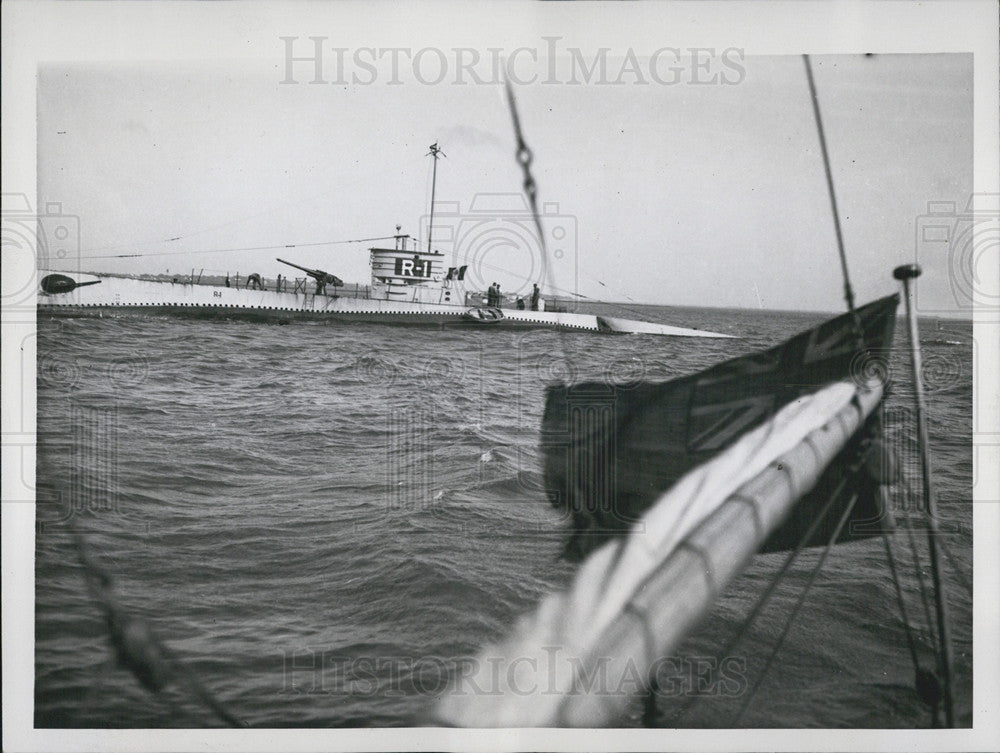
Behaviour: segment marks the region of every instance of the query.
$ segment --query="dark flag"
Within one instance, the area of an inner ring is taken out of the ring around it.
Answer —
[[[551,504],[569,511],[573,527],[564,555],[577,560],[615,534],[624,532],[660,495],[689,470],[715,456],[743,435],[773,417],[777,411],[803,394],[811,393],[832,382],[886,373],[882,362],[891,347],[898,296],[893,295],[856,310],[856,317],[847,313],[810,329],[771,349],[732,359],[695,374],[664,382],[622,386],[597,381],[549,387],[542,427],[545,482]],[[857,493],[859,500],[839,540],[875,535],[891,524],[880,501],[878,474],[864,473],[866,453],[880,450],[881,416],[877,409],[786,521],[763,545],[764,552],[794,547],[819,508],[833,495],[835,504],[807,545],[824,544],[838,517],[836,512]],[[846,475],[852,483],[840,483]]]

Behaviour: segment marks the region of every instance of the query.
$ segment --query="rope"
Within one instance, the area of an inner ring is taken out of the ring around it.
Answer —
[[[740,709],[731,721],[730,726],[735,727],[751,703],[766,676],[792,625],[803,604],[805,599],[826,559],[856,503],[858,498],[856,493],[846,507],[808,580],[763,668],[754,685]]]
[[[131,673],[147,691],[158,697],[165,688],[172,683],[187,690],[192,696],[209,709],[224,723],[233,727],[248,726],[236,717],[203,686],[189,668],[185,667],[153,633],[150,627],[142,617],[130,613],[120,602],[115,592],[113,578],[95,557],[85,535],[79,528],[70,510],[69,526],[73,544],[91,597],[99,606],[103,614],[110,643],[119,664]]]
[[[793,550],[789,552],[784,561],[750,612],[721,651],[716,652],[716,660],[722,657],[729,656],[742,641],[782,580],[785,574],[811,538],[820,524],[829,512],[834,501],[848,480],[846,476],[840,482],[828,498],[799,540]],[[700,695],[689,696],[676,715],[681,718],[690,711],[700,698]]]
[[[888,563],[890,568],[903,622],[905,627],[907,641],[909,649],[914,666],[915,672],[919,673],[920,669],[920,665],[915,642],[905,606],[901,585],[899,579],[891,546],[887,533],[883,529],[882,537],[886,551]]]

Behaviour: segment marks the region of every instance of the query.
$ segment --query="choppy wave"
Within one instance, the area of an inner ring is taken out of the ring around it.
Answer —
[[[182,697],[174,710],[153,698],[124,670],[102,670],[110,655],[99,614],[87,594],[66,530],[67,506],[86,530],[129,607],[144,615],[202,683],[253,726],[411,724],[432,699],[435,682],[502,632],[547,591],[565,585],[572,571],[559,557],[565,521],[547,502],[539,463],[538,436],[546,383],[561,378],[666,379],[785,338],[822,318],[808,315],[639,307],[651,319],[745,336],[741,341],[683,343],[654,337],[614,338],[580,333],[437,331],[431,329],[294,324],[285,327],[169,318],[39,320],[35,722],[39,726],[193,726],[216,723]],[[838,548],[778,664],[743,723],[748,726],[923,726],[926,714],[913,694],[908,655],[878,540]],[[945,336],[933,332],[923,346],[940,384],[929,396],[942,514],[955,526],[948,540],[965,566],[971,566],[971,327],[949,322]],[[727,639],[779,561],[759,556],[682,650],[687,657],[710,657]],[[812,561],[807,556],[788,581],[787,591],[739,650],[749,676],[759,668]],[[969,705],[971,602],[958,591],[955,607],[959,704]],[[913,442],[905,388],[889,398],[897,436]],[[679,720],[682,725],[715,726],[721,719],[711,702]],[[894,378],[907,379],[905,352],[888,359]],[[916,581],[909,580],[906,594],[917,598]]]

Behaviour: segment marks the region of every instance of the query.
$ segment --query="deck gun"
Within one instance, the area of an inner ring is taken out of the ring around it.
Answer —
[[[304,272],[315,279],[319,285],[324,286],[328,284],[336,287],[340,287],[344,285],[343,281],[339,278],[322,270],[312,269],[306,268],[296,264],[277,258],[277,261],[298,269]]]

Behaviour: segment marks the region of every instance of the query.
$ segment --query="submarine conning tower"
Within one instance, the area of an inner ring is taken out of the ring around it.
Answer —
[[[407,234],[398,234],[394,236],[394,248],[370,248],[372,296],[383,300],[464,305],[465,296],[463,281],[466,267],[445,267],[445,255],[437,251],[421,251],[416,241]]]

